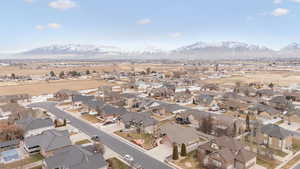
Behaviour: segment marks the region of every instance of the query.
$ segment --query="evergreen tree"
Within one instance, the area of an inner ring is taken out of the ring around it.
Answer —
[[[173,148],[173,152],[172,159],[174,160],[178,160],[179,158],[178,148],[177,144],[174,143]]]
[[[186,156],[187,155],[186,146],[184,143],[181,145],[181,154],[179,155],[183,156]]]
[[[250,118],[248,114],[247,113],[246,120],[246,131],[250,131]]]
[[[50,71],[50,75],[51,77],[55,77],[56,76],[54,72],[55,71]]]

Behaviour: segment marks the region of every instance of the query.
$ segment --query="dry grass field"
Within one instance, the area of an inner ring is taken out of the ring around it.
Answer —
[[[300,84],[300,72],[296,72],[278,71],[267,71],[263,71],[261,72],[250,72],[244,75],[238,76],[234,76],[226,78],[218,79],[210,79],[205,82],[207,82],[211,83],[224,84],[232,85],[239,81],[244,83],[248,83],[255,82],[268,84],[272,82],[276,85],[282,86],[286,86],[294,84]]]
[[[88,70],[92,71],[94,70],[98,72],[108,71],[109,72],[114,70],[123,71],[129,71],[134,69],[136,71],[145,71],[149,67],[153,70],[162,72],[166,72],[182,70],[184,66],[177,64],[149,64],[145,63],[141,64],[119,63],[120,64],[105,63],[94,65],[86,66],[92,63],[75,62],[71,62],[71,64],[80,64],[83,66],[75,66],[60,68],[62,67],[46,67],[47,64],[43,63],[35,63],[30,66],[16,66],[0,67],[0,75],[11,75],[13,72],[17,75],[44,75],[53,70],[57,75],[62,71],[72,71],[70,70],[83,71]],[[61,80],[57,81],[52,81],[48,83],[44,81],[16,82],[0,82],[0,94],[12,94],[27,93],[31,95],[37,95],[56,92],[61,89],[67,89],[78,90],[94,88],[98,87],[101,85],[110,85],[110,83],[104,81],[90,80]],[[256,82],[263,83],[267,84],[271,82],[278,86],[285,86],[293,84],[300,84],[300,72],[284,71],[254,71],[252,72],[247,72],[242,75],[236,75],[231,77],[219,79],[209,79],[202,81],[205,83],[215,83],[225,85],[234,85],[237,81],[247,83]],[[232,67],[228,67],[225,69],[232,69]],[[253,65],[249,67],[253,67]],[[44,68],[37,68],[42,67]]]
[[[51,81],[48,83],[44,81],[43,81],[32,83],[23,84],[13,85],[0,86],[0,94],[3,95],[26,93],[27,93],[34,96],[35,95],[54,93],[61,89],[81,90],[95,88],[99,87],[101,85],[111,85],[111,83],[103,81],[91,80],[60,80],[58,81]]]

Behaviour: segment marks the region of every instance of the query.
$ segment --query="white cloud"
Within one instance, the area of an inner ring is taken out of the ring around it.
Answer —
[[[300,3],[300,0],[290,0],[297,3]]]
[[[182,33],[178,32],[173,32],[175,33],[170,33],[169,36],[173,38],[178,38],[182,36]]]
[[[145,19],[141,19],[137,21],[137,24],[143,25],[152,23],[151,22],[151,20],[147,18],[143,18]]]
[[[49,28],[54,29],[58,29],[62,26],[60,24],[54,23],[49,23],[48,26]]]
[[[35,28],[37,30],[44,30],[45,28],[45,26],[41,25],[36,25]]]
[[[49,3],[49,7],[62,10],[65,10],[76,7],[77,5],[74,1],[70,0],[55,0],[57,1],[53,1]]]
[[[34,0],[23,0],[27,3],[33,3]]]
[[[271,14],[271,15],[276,16],[280,16],[287,15],[289,12],[289,10],[284,8],[278,8],[274,10],[273,10]]]
[[[282,0],[273,0],[273,3],[276,4],[280,4],[284,1]]]

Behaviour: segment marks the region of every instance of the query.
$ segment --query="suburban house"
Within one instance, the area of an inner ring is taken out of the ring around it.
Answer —
[[[122,123],[124,126],[124,128],[139,127],[141,127],[144,132],[147,133],[153,134],[156,129],[157,131],[157,127],[158,121],[151,117],[150,114],[151,113],[143,112],[127,112],[129,113],[122,114],[119,118],[119,119]]]
[[[187,148],[188,151],[191,151],[197,149],[202,139],[201,139],[199,134],[198,133],[194,128],[190,127],[183,127],[180,125],[173,123],[167,123],[162,125],[161,125],[158,130],[159,131],[161,136],[163,136],[161,141],[163,144],[167,144],[171,146],[174,144],[179,144],[177,145],[185,144]]]
[[[282,111],[289,110],[293,109],[294,107],[292,103],[292,102],[291,98],[289,101],[285,96],[277,96],[273,97],[270,101],[269,99],[269,104],[275,108]]]
[[[18,139],[13,139],[15,140],[3,141],[5,142],[0,142],[0,151],[12,149],[19,147],[20,143],[20,140]]]
[[[42,119],[44,118],[37,118],[30,117],[16,121],[16,125],[22,128],[25,132],[24,137],[27,137],[40,134],[44,131],[55,128],[54,127],[54,124],[52,120],[49,118]]]
[[[26,101],[30,100],[31,96],[27,94],[18,94],[14,95],[1,95],[0,98],[0,103],[10,103],[14,102],[15,103],[19,101]]]
[[[206,143],[199,146],[198,151],[198,158],[205,167],[211,167],[223,169],[248,169],[252,167],[256,164],[256,156],[253,152],[246,150],[244,145],[242,145],[242,143],[235,139],[230,137],[224,136],[220,137],[218,137]]]
[[[292,133],[285,129],[277,125],[273,124],[268,124],[260,128],[260,130],[256,132],[256,139],[257,143],[262,144],[274,149],[283,151],[291,149],[292,145],[292,137],[293,139]]]
[[[100,153],[96,153],[89,151],[83,147],[81,147],[77,145],[73,145],[73,146],[64,147],[64,148],[54,151],[52,156],[46,158],[43,162],[43,169],[106,169],[108,168],[108,164]]]
[[[80,94],[79,92],[67,89],[62,89],[60,90],[54,94],[54,98],[58,99],[59,100],[72,100],[72,97],[76,95],[80,95]]]
[[[182,91],[180,92],[176,92],[174,96],[172,98],[173,101],[177,103],[190,103],[192,100],[192,96],[190,92],[188,91]]]
[[[53,151],[63,148],[67,146],[71,146],[72,144],[71,140],[70,140],[68,131],[67,130],[63,131],[52,129],[53,130],[48,130],[38,135],[28,137],[24,139],[24,149],[29,153],[34,153],[38,152],[42,154],[42,155],[46,157],[51,155]]]
[[[213,103],[214,97],[214,96],[207,94],[200,94],[193,97],[193,104],[205,106],[207,106],[211,105],[212,101]]]

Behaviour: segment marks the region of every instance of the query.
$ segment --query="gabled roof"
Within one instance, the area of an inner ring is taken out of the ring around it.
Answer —
[[[44,119],[38,118],[29,117],[27,118],[16,121],[16,124],[22,128],[26,131],[28,131],[42,128],[49,127],[53,126],[53,124],[52,120],[49,118]]]
[[[24,139],[26,147],[32,147],[39,146],[46,152],[55,150],[59,148],[61,148],[72,145],[72,143],[69,137],[69,135],[68,131],[61,131],[53,129],[54,130],[49,130],[45,131],[41,134],[34,136],[29,137]]]
[[[221,160],[228,165],[233,164],[234,162],[235,157],[233,153],[227,148],[225,148],[214,152],[210,155],[211,157],[211,158],[219,160]]]
[[[197,132],[194,128],[190,127],[183,127],[177,124],[169,123],[167,123],[160,126],[160,130],[162,134],[166,134],[166,135],[173,143],[182,144],[182,143],[189,144],[192,142],[199,140],[199,136]]]
[[[60,93],[61,94],[65,94],[70,96],[73,95],[79,95],[81,94],[77,91],[72,90],[68,89],[63,89],[59,90],[56,94]]]
[[[107,164],[103,157],[99,152],[95,154],[77,145],[72,145],[74,146],[69,146],[54,152],[53,156],[49,157],[45,159],[46,167],[48,169],[53,169],[62,167],[70,169],[98,169],[107,166]]]
[[[148,114],[150,113],[141,113],[133,112],[129,112],[127,113],[126,113],[120,116],[121,121],[126,124],[130,123],[131,121],[137,123],[143,122],[142,123],[144,127],[145,125],[145,127],[154,125],[158,123],[158,121],[153,118]]]
[[[13,140],[2,142],[0,142],[0,148],[3,148],[13,146],[19,145],[20,141],[21,140],[15,139],[17,140]]]
[[[114,115],[112,114],[116,114],[119,115],[124,114],[129,112],[124,108],[120,108],[114,107],[110,105],[107,104],[101,108],[101,112],[102,110],[105,114],[109,115],[110,114]]]
[[[241,149],[237,154],[235,159],[244,163],[245,163],[256,157],[256,154],[253,152],[249,151],[245,149]]]
[[[277,125],[273,124],[268,124],[266,125],[261,128],[261,132],[268,135],[269,136],[274,137],[280,139],[285,139],[287,137],[291,136],[291,133],[287,130]]]

